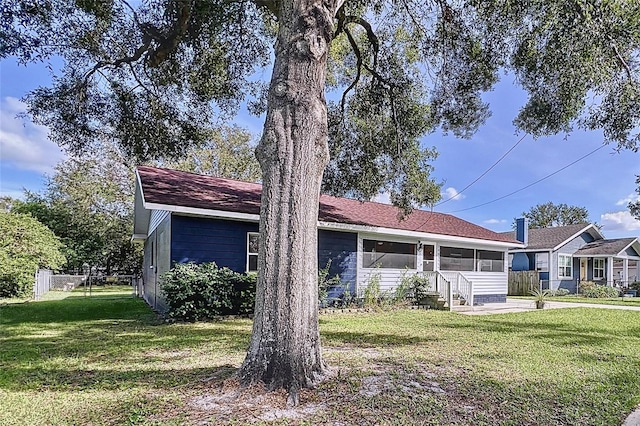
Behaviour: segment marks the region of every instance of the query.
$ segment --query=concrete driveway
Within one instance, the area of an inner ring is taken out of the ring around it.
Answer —
[[[528,300],[507,298],[507,303],[487,303],[482,306],[458,306],[454,307],[454,312],[458,312],[462,314],[471,315],[486,315],[517,312],[523,312],[535,310],[535,305],[533,300]],[[583,303],[565,302],[547,301],[544,309],[578,308],[591,308],[612,309],[640,311],[640,306],[609,305],[593,303]]]

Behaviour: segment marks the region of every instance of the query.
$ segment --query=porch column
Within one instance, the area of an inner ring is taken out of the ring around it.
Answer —
[[[418,243],[417,258],[416,269],[418,273],[423,272],[424,263],[423,261],[424,243],[420,241]]]
[[[622,286],[624,287],[628,287],[629,285],[629,276],[628,272],[629,266],[629,260],[625,257],[623,260],[623,270],[621,278],[622,280]]]
[[[608,257],[606,258],[607,266],[607,276],[606,274],[607,280],[607,285],[613,287],[614,283],[614,279],[613,264],[613,257]]]

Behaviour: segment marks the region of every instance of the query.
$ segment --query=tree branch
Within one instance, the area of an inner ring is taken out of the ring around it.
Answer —
[[[360,79],[361,75],[361,68],[363,63],[360,50],[355,40],[352,36],[349,30],[345,26],[344,31],[356,56],[357,62],[356,66],[356,70],[357,74],[354,80],[347,88],[343,93],[341,101],[341,109],[343,115],[346,99],[347,94],[356,86]]]
[[[607,37],[610,42],[610,44],[616,55],[618,60],[622,66],[625,70],[629,80],[633,81],[633,78],[632,71],[629,65],[622,56],[618,49],[616,44],[612,37],[608,34],[607,33]]]

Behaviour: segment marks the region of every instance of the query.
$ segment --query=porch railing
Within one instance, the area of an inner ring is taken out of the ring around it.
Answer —
[[[461,272],[455,271],[446,271],[441,273],[451,284],[452,296],[457,297],[464,300],[467,305],[473,306],[473,282],[466,278]]]
[[[453,301],[455,297],[465,300],[466,304],[473,306],[473,283],[469,280],[460,272],[450,272],[430,271],[421,273],[428,280],[431,289],[438,292],[442,298],[446,301],[446,305],[450,311],[453,305]]]

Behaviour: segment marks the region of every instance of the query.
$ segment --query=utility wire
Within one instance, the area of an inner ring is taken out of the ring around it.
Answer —
[[[536,181],[526,186],[514,191],[510,193],[495,199],[481,204],[467,208],[448,212],[450,214],[469,210],[484,206],[493,203],[511,196],[515,194],[531,187],[557,174],[589,156],[602,149],[607,145],[602,144],[601,146],[584,155],[576,160],[555,171]]]
[[[434,205],[431,207],[436,207],[454,199],[464,192],[476,183],[482,178],[497,165],[512,151],[529,135],[525,133],[510,149],[506,152],[492,165],[484,172],[473,181],[460,191],[455,194],[449,198]]]

